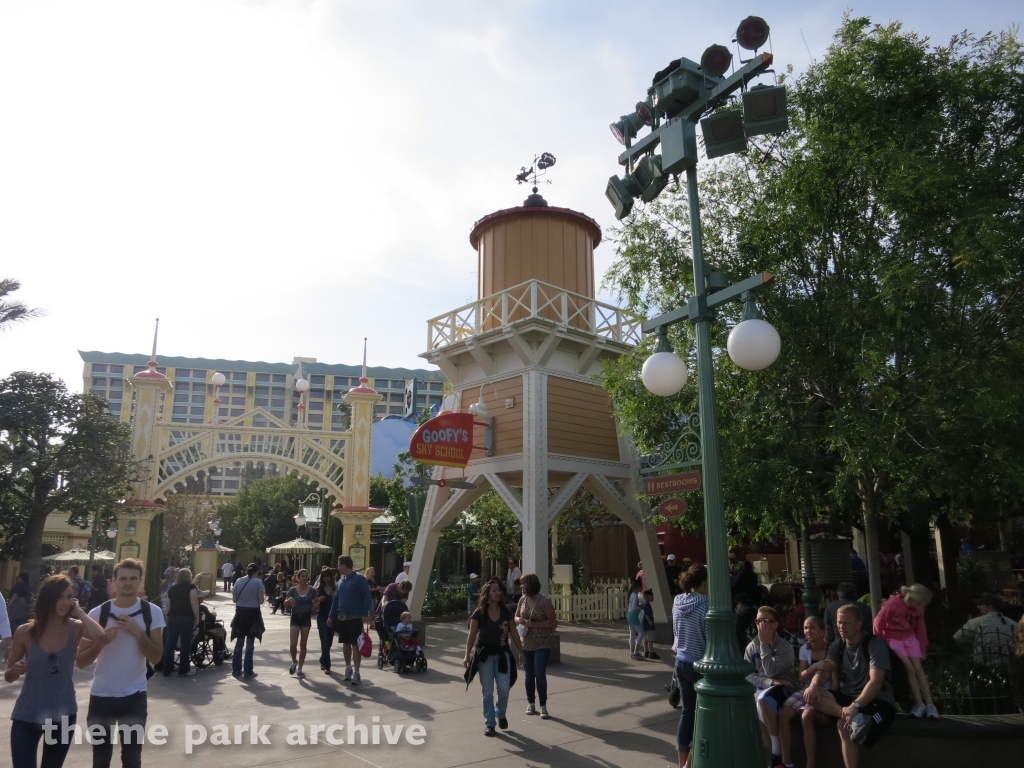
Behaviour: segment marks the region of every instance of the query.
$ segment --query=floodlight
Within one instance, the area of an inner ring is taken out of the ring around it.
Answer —
[[[710,115],[701,120],[701,124],[707,157],[710,159],[745,150],[747,146],[743,125],[742,110],[731,110]]]
[[[619,121],[612,123],[609,127],[616,139],[620,143],[625,145],[627,139],[632,139],[636,134],[643,122],[638,114],[635,112],[628,115],[622,116]]]
[[[644,156],[635,166],[633,176],[641,192],[641,199],[645,202],[649,202],[656,198],[667,184],[668,176],[662,172],[661,157],[649,154]]]
[[[653,87],[656,108],[667,117],[671,117],[680,112],[688,105],[697,99],[704,76],[699,65],[685,58],[680,58],[656,74]]]
[[[713,77],[720,77],[726,73],[731,65],[732,59],[732,54],[730,50],[722,45],[715,44],[708,47],[703,54],[701,58],[701,68],[707,74]]]
[[[764,45],[768,40],[770,31],[769,26],[761,17],[749,16],[739,23],[736,33],[736,41],[743,49],[755,51]]]
[[[612,175],[606,188],[606,196],[615,208],[616,219],[621,220],[631,212],[635,195],[639,194],[639,189],[632,176],[627,175],[624,180]]]
[[[786,90],[784,86],[774,86],[760,85],[743,94],[744,130],[746,137],[772,133],[779,133],[789,128],[786,100]]]
[[[636,113],[643,124],[649,126],[653,126],[655,114],[652,96],[644,101],[637,102],[635,108]]]

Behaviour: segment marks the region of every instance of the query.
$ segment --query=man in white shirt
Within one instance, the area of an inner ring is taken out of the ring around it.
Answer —
[[[412,562],[410,561],[405,561],[403,564],[403,570],[399,572],[395,579],[395,583],[399,583],[403,581],[411,581],[411,577],[409,574],[411,568]]]
[[[85,639],[81,641],[76,660],[78,668],[84,668],[96,661],[87,718],[88,726],[100,725],[104,730],[104,736],[93,741],[93,768],[109,768],[113,753],[113,734],[116,729],[121,748],[121,768],[140,768],[147,711],[147,661],[156,665],[162,658],[162,629],[165,624],[161,608],[139,598],[137,594],[143,578],[143,563],[134,559],[124,559],[113,568],[115,598],[93,609],[88,615],[105,628],[104,640],[95,643]]]
[[[229,561],[224,563],[221,569],[222,575],[224,582],[224,591],[231,591],[232,587],[231,579],[234,571],[234,565]]]
[[[522,573],[514,558],[508,558],[508,570],[506,580],[506,587],[509,600],[517,603],[522,594],[522,588],[519,581],[522,575]]]

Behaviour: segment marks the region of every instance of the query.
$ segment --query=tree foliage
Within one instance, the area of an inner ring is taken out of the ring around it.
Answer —
[[[726,306],[713,333],[726,500],[734,528],[767,535],[813,517],[848,524],[869,516],[915,526],[939,513],[963,520],[971,516],[1019,514],[1024,482],[1020,476],[1024,313],[1024,118],[1024,55],[1015,34],[961,35],[938,47],[895,24],[873,25],[865,18],[846,18],[826,56],[788,84],[792,130],[782,137],[753,140],[749,152],[703,167],[701,185],[705,257],[736,280],[766,269],[776,274],[776,283],[757,298],[784,341],[778,363],[761,373],[740,372],[724,354],[726,336],[742,307]],[[631,308],[648,315],[678,306],[693,292],[688,218],[684,191],[670,188],[615,233],[619,255],[606,281]],[[605,372],[619,415],[645,449],[667,438],[679,416],[697,410],[693,386],[671,399],[646,394],[637,375],[650,343]],[[672,329],[677,352],[692,355],[689,326]]]
[[[221,505],[218,511],[223,532],[221,542],[235,549],[248,549],[262,551],[271,546],[293,540],[297,537],[298,530],[294,520],[301,502],[311,493],[319,492],[317,483],[302,478],[294,472],[286,475],[265,476],[253,481],[233,498]]]
[[[521,530],[518,519],[494,490],[489,490],[468,508],[464,514],[466,525],[466,537],[464,543],[467,547],[480,550],[484,557],[504,562],[511,557],[519,559],[522,552]]]
[[[28,307],[24,302],[10,298],[10,295],[20,289],[21,285],[18,280],[7,278],[0,278],[0,331],[4,331],[11,325],[17,322],[42,316],[42,309]]]
[[[3,553],[21,560],[23,569],[35,577],[38,573],[43,531],[48,514],[59,512],[72,524],[90,526],[97,510],[110,510],[127,496],[132,481],[138,478],[142,467],[130,459],[128,451],[130,432],[128,425],[112,421],[107,414],[105,401],[90,394],[70,394],[63,382],[47,374],[18,372],[0,382],[0,538],[4,539]]]
[[[216,504],[209,496],[186,493],[177,493],[168,496],[164,513],[163,534],[163,553],[168,562],[175,565],[189,562],[194,548],[202,544],[211,534],[208,522]]]

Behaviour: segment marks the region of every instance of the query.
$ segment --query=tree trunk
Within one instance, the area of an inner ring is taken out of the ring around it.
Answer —
[[[27,522],[24,535],[24,542],[23,555],[20,561],[20,570],[29,574],[31,585],[34,591],[39,580],[40,574],[40,568],[42,538],[49,512],[34,512]]]
[[[935,525],[940,534],[942,550],[942,557],[945,573],[946,591],[947,599],[958,591],[958,584],[957,565],[959,553],[959,538],[948,516],[943,513],[936,518]]]
[[[880,609],[883,599],[880,572],[880,557],[878,542],[877,517],[865,507],[864,518],[866,551],[865,556],[868,571],[872,610],[873,614],[877,614]]]

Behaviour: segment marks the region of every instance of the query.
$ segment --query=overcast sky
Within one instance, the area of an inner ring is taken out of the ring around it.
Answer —
[[[543,193],[552,204],[583,211],[606,228],[616,223],[603,192],[619,148],[606,127],[644,96],[652,74],[680,55],[696,60],[710,43],[729,44],[738,21],[754,12],[770,22],[776,65],[803,68],[827,49],[847,2],[815,2],[461,2],[169,0],[162,2],[0,0],[0,274],[24,284],[17,297],[46,311],[46,317],[13,327],[0,337],[0,377],[16,370],[51,371],[79,391],[82,365],[76,349],[147,353],[155,317],[161,317],[160,352],[166,355],[277,361],[304,355],[335,363],[357,363],[368,335],[371,365],[423,367],[427,319],[476,298],[476,258],[467,238],[474,221],[495,210],[520,204],[530,190],[513,181],[518,169],[543,151],[558,157]],[[895,19],[940,43],[960,30],[1003,30],[1020,18],[1020,4],[994,0],[913,2],[872,0],[852,9],[879,22]],[[595,252],[599,276],[615,255],[607,242]]]

